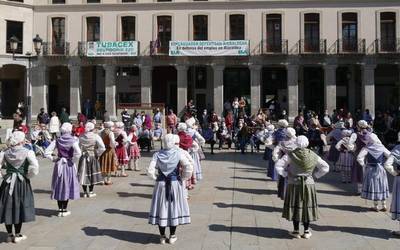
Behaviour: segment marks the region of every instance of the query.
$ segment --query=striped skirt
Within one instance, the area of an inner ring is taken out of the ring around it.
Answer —
[[[115,151],[113,148],[107,148],[103,153],[99,159],[100,167],[101,165],[101,172],[104,174],[109,174],[115,172],[117,169],[117,161]]]
[[[316,194],[315,184],[307,184],[303,186],[294,184],[289,184],[287,187],[287,191],[285,196],[283,212],[282,217],[290,221],[309,222],[318,220],[318,206]]]
[[[82,185],[94,185],[103,182],[103,177],[101,172],[100,165],[96,157],[85,153],[86,154],[82,155],[79,161],[78,170],[79,183]]]
[[[395,176],[397,177],[394,177],[393,189],[392,196],[392,200],[391,204],[390,211],[392,215],[392,219],[400,221],[400,176]]]
[[[70,160],[62,158],[56,162],[53,170],[52,181],[52,190],[51,199],[59,201],[74,200],[79,199],[80,195],[80,188],[78,180],[77,172],[75,164]]]
[[[194,171],[196,179],[196,181],[199,181],[203,179],[202,172],[202,168],[200,160],[200,156],[198,152],[192,152],[191,155],[193,159],[194,165]]]
[[[149,218],[149,224],[158,225],[162,227],[183,225],[184,224],[188,224],[191,222],[190,215],[189,206],[186,198],[184,192],[184,188],[180,181],[171,181],[171,191],[173,199],[169,201],[166,196],[166,186],[164,181],[157,181],[154,188]]]
[[[386,172],[381,164],[371,164],[366,167],[363,179],[361,198],[374,201],[379,201],[386,200],[389,196],[389,190],[387,176]]]

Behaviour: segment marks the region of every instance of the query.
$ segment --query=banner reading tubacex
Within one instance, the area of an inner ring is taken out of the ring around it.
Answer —
[[[169,56],[249,56],[249,40],[228,40],[226,41],[170,41],[169,46]]]
[[[136,41],[97,41],[95,42],[87,42],[87,56],[90,57],[108,57],[129,56],[138,56],[138,42]]]

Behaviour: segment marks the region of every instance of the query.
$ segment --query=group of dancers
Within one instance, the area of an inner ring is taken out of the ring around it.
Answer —
[[[378,137],[366,121],[362,120],[358,122],[356,130],[346,129],[341,121],[336,124],[334,129],[327,135],[327,140],[331,141],[329,153],[327,158],[330,164],[325,161],[310,148],[309,141],[306,136],[296,136],[295,130],[291,128],[286,120],[279,120],[276,130],[273,124],[266,126],[263,141],[266,146],[264,158],[268,161],[267,176],[278,182],[278,196],[284,200],[283,217],[293,222],[294,230],[290,233],[293,237],[309,239],[312,234],[309,227],[310,223],[318,219],[318,207],[314,182],[314,178],[319,178],[328,173],[331,165],[334,171],[341,171],[342,183],[356,182],[361,198],[372,201],[373,205],[369,210],[377,212],[387,212],[386,200],[390,197],[388,179],[386,171],[394,176],[394,181],[390,211],[393,220],[400,221],[400,133],[398,138],[399,144],[391,151],[387,150]],[[299,228],[300,221],[304,226],[304,233],[300,235]],[[400,231],[393,231],[393,235],[400,237]]]
[[[330,164],[310,148],[310,141],[305,135],[298,136],[286,120],[279,120],[277,127],[268,123],[261,139],[265,145],[265,158],[268,162],[267,175],[278,183],[278,196],[284,200],[283,212],[282,216],[293,223],[293,229],[290,233],[293,237],[308,239],[312,236],[309,223],[318,220],[319,215],[315,180],[329,172],[331,165],[334,170],[342,171],[342,181],[346,183],[353,179],[360,180],[359,190],[362,198],[373,201],[372,211],[387,211],[386,201],[390,195],[386,171],[395,176],[390,211],[393,220],[400,220],[400,142],[390,153],[365,121],[359,121],[356,131],[345,129],[339,122],[328,136],[331,143],[328,159]],[[62,123],[60,136],[49,145],[45,152],[45,157],[54,162],[54,168],[51,185],[51,198],[58,202],[58,217],[70,216],[72,212],[67,209],[69,200],[75,200],[81,197],[80,186],[82,186],[83,197],[92,198],[96,196],[93,188],[97,184],[112,185],[111,176],[127,177],[126,169],[140,170],[139,164],[140,152],[137,143],[138,128],[134,125],[127,131],[122,122],[105,122],[100,129],[96,129],[95,124],[87,121],[84,133],[78,137],[72,135],[72,124]],[[170,131],[162,138],[164,147],[154,154],[147,170],[147,175],[155,182],[148,222],[158,226],[160,234],[160,244],[175,243],[177,239],[176,232],[177,226],[190,223],[189,193],[203,177],[201,162],[204,158],[202,147],[206,142],[198,130],[196,120],[192,117],[176,125],[176,131]],[[1,173],[3,181],[0,187],[0,223],[5,223],[8,235],[7,242],[17,243],[27,239],[25,235],[21,234],[22,223],[35,220],[35,211],[33,194],[29,179],[39,173],[39,164],[33,151],[27,147],[25,134],[20,131],[14,131],[8,141],[8,148],[0,154]],[[169,238],[165,237],[167,226],[170,231]],[[304,227],[304,232],[300,233],[300,222]],[[400,236],[400,231],[394,231],[393,235]]]

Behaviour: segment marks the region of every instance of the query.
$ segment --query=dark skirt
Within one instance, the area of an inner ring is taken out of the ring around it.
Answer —
[[[334,163],[336,163],[338,161],[340,154],[340,152],[336,149],[335,144],[331,144],[330,147],[328,155],[328,160]]]
[[[103,182],[103,177],[101,171],[100,165],[98,161],[95,156],[91,156],[86,154],[82,156],[81,157],[79,161],[78,173],[79,179],[79,183],[82,185],[92,185],[97,184]]]
[[[285,195],[287,183],[287,181],[285,177],[279,175],[278,186],[278,194],[277,194],[280,199],[283,200],[285,199]]]
[[[30,222],[35,220],[35,214],[34,199],[32,189],[30,184],[30,180],[25,178],[23,182],[17,177],[14,188],[12,196],[9,195],[10,184],[3,180],[3,181],[0,187],[0,223],[5,223],[6,225],[23,223]]]
[[[305,184],[303,187],[302,185],[288,184],[287,191],[285,196],[284,207],[282,217],[290,221],[309,222],[318,220],[318,206],[316,194],[315,185],[313,184]]]

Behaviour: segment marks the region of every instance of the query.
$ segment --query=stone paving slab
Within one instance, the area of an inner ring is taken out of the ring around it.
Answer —
[[[389,213],[374,213],[367,210],[369,204],[353,194],[354,186],[341,184],[339,174],[331,173],[321,179],[317,186],[319,192],[318,197],[320,205],[320,220],[311,225],[313,236],[310,240],[292,239],[287,232],[292,229],[292,224],[281,217],[283,203],[276,195],[276,183],[266,177],[266,162],[262,160],[262,154],[249,154],[243,155],[229,151],[218,151],[216,155],[208,155],[203,164],[204,178],[191,193],[190,206],[192,217],[192,224],[179,227],[177,232],[179,240],[175,245],[159,245],[158,228],[147,224],[147,216],[150,205],[153,184],[144,173],[144,169],[149,163],[151,154],[144,153],[140,163],[143,170],[139,172],[129,172],[130,176],[126,178],[114,178],[114,186],[96,186],[95,190],[98,195],[95,199],[82,199],[70,202],[71,216],[64,218],[56,217],[56,202],[49,199],[52,167],[49,161],[40,160],[41,166],[40,174],[32,181],[35,197],[37,217],[35,222],[23,225],[23,232],[28,235],[28,240],[18,245],[12,244],[0,243],[0,249],[25,249],[36,250],[65,249],[104,249],[108,250],[143,249],[149,250],[158,249],[208,249],[212,250],[239,249],[368,249],[400,249],[400,239],[392,238],[390,231],[398,228],[398,224],[391,220]],[[6,235],[3,230],[0,234],[0,242],[4,242]]]

